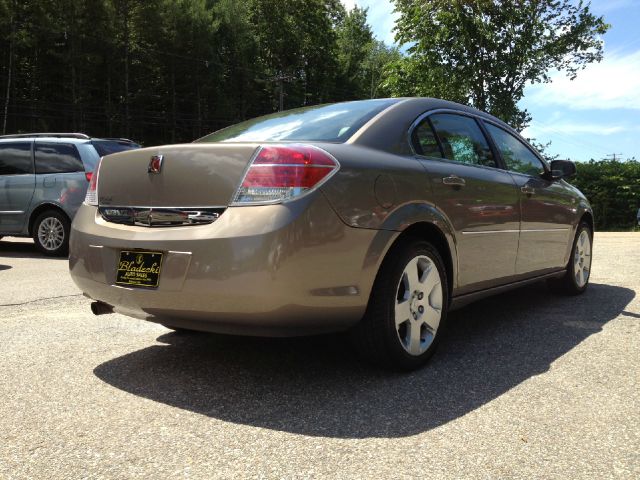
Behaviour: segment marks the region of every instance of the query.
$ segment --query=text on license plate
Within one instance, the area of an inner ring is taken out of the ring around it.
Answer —
[[[163,253],[159,252],[131,250],[133,251],[121,250],[116,275],[116,284],[126,286],[154,288],[158,286]]]

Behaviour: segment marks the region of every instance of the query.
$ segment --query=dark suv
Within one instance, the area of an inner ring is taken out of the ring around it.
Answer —
[[[66,255],[68,251],[68,240],[71,221],[84,198],[92,173],[101,157],[109,154],[141,147],[134,142],[126,139],[110,139],[92,138],[84,134],[74,133],[43,133],[0,136],[0,236],[32,236],[39,250],[48,255]]]

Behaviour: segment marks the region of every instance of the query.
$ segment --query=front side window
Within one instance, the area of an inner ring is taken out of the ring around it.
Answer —
[[[434,114],[429,117],[434,127],[441,144],[445,158],[454,161],[467,164],[496,167],[496,163],[491,149],[477,122],[473,118],[465,116],[453,114]]]
[[[55,143],[36,142],[35,155],[35,166],[37,174],[61,173],[80,172],[84,172],[84,167],[79,154],[75,146],[71,144]]]
[[[486,122],[486,126],[509,171],[535,176],[539,175],[545,172],[544,166],[541,160],[522,142],[513,135],[498,127]]]
[[[10,143],[0,143],[0,175],[16,175],[29,174],[33,173],[33,166],[31,154],[31,142],[12,142]]]

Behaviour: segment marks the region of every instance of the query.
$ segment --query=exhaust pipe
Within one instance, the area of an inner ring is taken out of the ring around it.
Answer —
[[[90,306],[92,313],[97,316],[98,315],[109,314],[114,313],[114,308],[112,306],[100,301],[93,301]]]

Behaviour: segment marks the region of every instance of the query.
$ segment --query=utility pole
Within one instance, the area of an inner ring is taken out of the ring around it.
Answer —
[[[618,158],[622,156],[622,153],[613,153],[605,156],[608,158],[609,158],[610,156],[613,161],[617,161]]]

